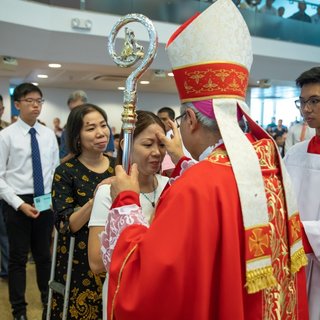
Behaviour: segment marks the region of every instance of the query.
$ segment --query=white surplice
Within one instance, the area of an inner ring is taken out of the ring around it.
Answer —
[[[300,216],[310,244],[313,250],[313,254],[308,254],[309,263],[306,269],[307,273],[307,282],[310,320],[320,320],[320,154],[313,154],[307,152],[309,141],[304,141],[295,145],[289,150],[284,159],[285,163],[293,184],[297,196],[298,206],[300,212]]]

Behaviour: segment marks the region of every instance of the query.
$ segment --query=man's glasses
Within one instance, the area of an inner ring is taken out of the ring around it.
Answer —
[[[313,96],[306,100],[302,99],[295,100],[295,104],[297,108],[301,110],[308,106],[309,106],[313,111],[320,102],[320,96]]]
[[[178,129],[180,127],[182,118],[186,115],[186,112],[183,112],[180,116],[176,117],[175,120],[177,127]]]
[[[19,102],[23,101],[27,103],[29,105],[35,105],[33,104],[41,105],[43,104],[45,100],[41,98],[37,99],[29,98],[25,99],[22,99],[18,100]]]

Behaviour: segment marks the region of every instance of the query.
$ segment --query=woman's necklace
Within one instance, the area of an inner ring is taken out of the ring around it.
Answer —
[[[154,209],[155,205],[156,195],[156,190],[155,181],[156,177],[154,177],[153,182],[153,201],[145,194],[147,193],[141,192],[141,193],[151,204]]]

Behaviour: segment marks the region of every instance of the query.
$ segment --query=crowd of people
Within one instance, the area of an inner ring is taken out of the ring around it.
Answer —
[[[278,7],[275,6],[275,2],[278,0],[265,0],[265,4],[261,5],[262,0],[233,0],[236,6],[240,8],[240,9],[244,9],[275,16],[283,17],[285,13],[285,8],[281,2],[280,2]],[[291,15],[286,18],[292,19],[310,23],[319,24],[320,22],[320,5],[312,5],[312,9],[316,11],[311,16],[306,13],[307,5],[306,1],[297,1],[298,11]]]
[[[1,277],[7,277],[10,303],[14,320],[27,320],[26,283],[26,265],[30,249],[36,266],[36,279],[43,307],[42,319],[62,319],[65,309],[67,319],[168,320],[188,319],[249,320],[253,319],[320,320],[320,216],[317,192],[320,170],[320,67],[314,67],[298,76],[296,82],[301,91],[296,104],[305,122],[288,128],[274,118],[264,131],[249,115],[249,109],[244,101],[252,59],[251,37],[245,22],[235,5],[230,0],[218,0],[204,12],[191,18],[169,38],[167,49],[181,103],[180,113],[177,117],[171,108],[163,107],[156,113],[139,109],[132,141],[132,162],[128,173],[122,166],[124,133],[112,132],[111,121],[104,110],[90,102],[85,92],[79,89],[71,94],[67,103],[71,111],[63,129],[58,119],[54,119],[54,131],[38,121],[44,101],[41,89],[30,83],[23,83],[14,88],[13,99],[20,116],[15,123],[9,124],[1,120],[4,107],[0,98],[0,185]],[[70,284],[67,307],[59,290],[49,291],[50,268],[52,264],[54,280],[62,285]],[[285,152],[278,147],[285,136],[289,137],[292,132],[292,146]],[[57,233],[57,245],[52,253],[52,231]],[[71,253],[71,274],[67,269]],[[70,251],[70,243],[74,239],[74,248]],[[188,44],[193,43],[192,53]]]
[[[289,128],[283,124],[283,120],[280,118],[276,124],[276,118],[272,116],[271,122],[267,125],[265,129],[271,135],[275,141],[279,149],[281,156],[284,157],[285,153],[295,144],[302,141],[311,139],[315,134],[315,128],[310,128],[305,120],[298,121],[294,121]]]

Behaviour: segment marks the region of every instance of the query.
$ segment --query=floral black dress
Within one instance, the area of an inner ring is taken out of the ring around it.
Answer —
[[[104,179],[114,175],[115,159],[108,156],[110,164],[108,170],[100,174],[90,170],[81,163],[76,156],[56,168],[53,183],[52,191],[53,207],[55,214],[55,224],[59,233],[55,273],[55,281],[65,284],[67,272],[67,266],[70,237],[71,235],[75,236],[75,243],[71,281],[68,311],[67,319],[102,319],[102,286],[106,274],[96,275],[92,273],[89,266],[87,250],[89,226],[86,224],[78,231],[72,234],[69,228],[69,217],[78,207],[82,207],[92,198],[97,185],[100,182]],[[63,296],[53,291],[53,296],[51,306],[51,319],[61,319],[63,312]]]

